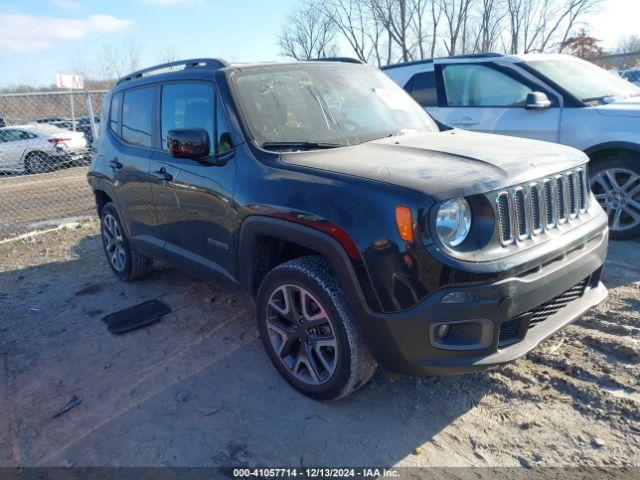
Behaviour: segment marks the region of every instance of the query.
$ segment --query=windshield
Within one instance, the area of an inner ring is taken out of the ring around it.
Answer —
[[[237,73],[234,77],[235,87],[244,119],[253,138],[265,148],[286,148],[296,143],[299,148],[324,148],[352,145],[388,136],[402,134],[409,131],[438,131],[437,126],[424,110],[407,94],[384,74],[372,68],[353,64],[335,65],[302,64],[251,68]]]
[[[640,89],[629,82],[589,62],[575,58],[544,60],[528,62],[529,65],[552,81],[577,98],[586,103],[601,103],[609,99],[624,98],[640,94]]]

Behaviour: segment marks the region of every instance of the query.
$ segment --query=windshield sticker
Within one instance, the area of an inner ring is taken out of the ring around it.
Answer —
[[[400,93],[390,89],[380,88],[374,88],[373,90],[378,96],[386,105],[389,108],[393,110],[407,110],[407,105],[406,98]]]

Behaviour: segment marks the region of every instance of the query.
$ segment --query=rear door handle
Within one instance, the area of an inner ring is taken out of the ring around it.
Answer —
[[[162,184],[173,181],[173,176],[169,173],[168,173],[164,167],[161,167],[160,170],[151,172],[152,177],[153,177],[160,180]]]
[[[465,117],[456,122],[452,122],[453,125],[461,127],[471,127],[476,125],[480,122],[470,117]]]
[[[109,167],[115,170],[116,169],[121,169],[123,168],[123,164],[116,159],[114,157],[108,164]]]

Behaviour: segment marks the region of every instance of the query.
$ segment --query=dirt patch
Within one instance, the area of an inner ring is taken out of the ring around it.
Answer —
[[[288,387],[272,368],[257,337],[252,304],[243,299],[160,264],[148,279],[131,283],[119,282],[111,273],[101,252],[96,222],[77,229],[56,232],[0,246],[0,289],[3,308],[0,324],[0,351],[9,354],[7,386],[15,429],[14,453],[0,440],[0,461],[5,464],[158,466],[277,465],[562,466],[567,465],[640,466],[640,356],[640,268],[637,242],[611,244],[605,277],[611,297],[585,317],[521,359],[498,370],[460,377],[423,378],[399,377],[379,373],[366,387],[344,400],[326,405],[304,398]],[[151,327],[119,336],[109,335],[100,318],[108,313],[154,298],[169,304],[173,311]],[[75,396],[83,401],[58,418],[51,418]]]

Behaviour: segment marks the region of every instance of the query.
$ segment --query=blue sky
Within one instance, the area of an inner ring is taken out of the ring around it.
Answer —
[[[15,83],[47,84],[55,82],[55,73],[66,73],[73,57],[82,56],[89,59],[92,52],[99,52],[106,44],[122,50],[128,42],[140,46],[143,67],[156,62],[161,51],[170,48],[179,58],[220,57],[233,61],[257,61],[277,58],[276,36],[287,15],[297,0],[26,0],[14,1],[0,0],[0,85]]]
[[[179,58],[219,56],[232,61],[256,61],[278,59],[276,36],[288,13],[299,0],[0,0],[0,85],[21,83],[38,84],[54,83],[56,73],[69,73],[73,58],[83,58],[87,61],[107,44],[121,50],[128,44],[137,44],[142,54],[141,64],[145,66],[157,63],[162,51],[169,49]],[[606,48],[613,46],[621,35],[640,34],[640,0],[604,0],[604,8],[600,13],[589,18],[587,23],[593,35],[602,40]]]

